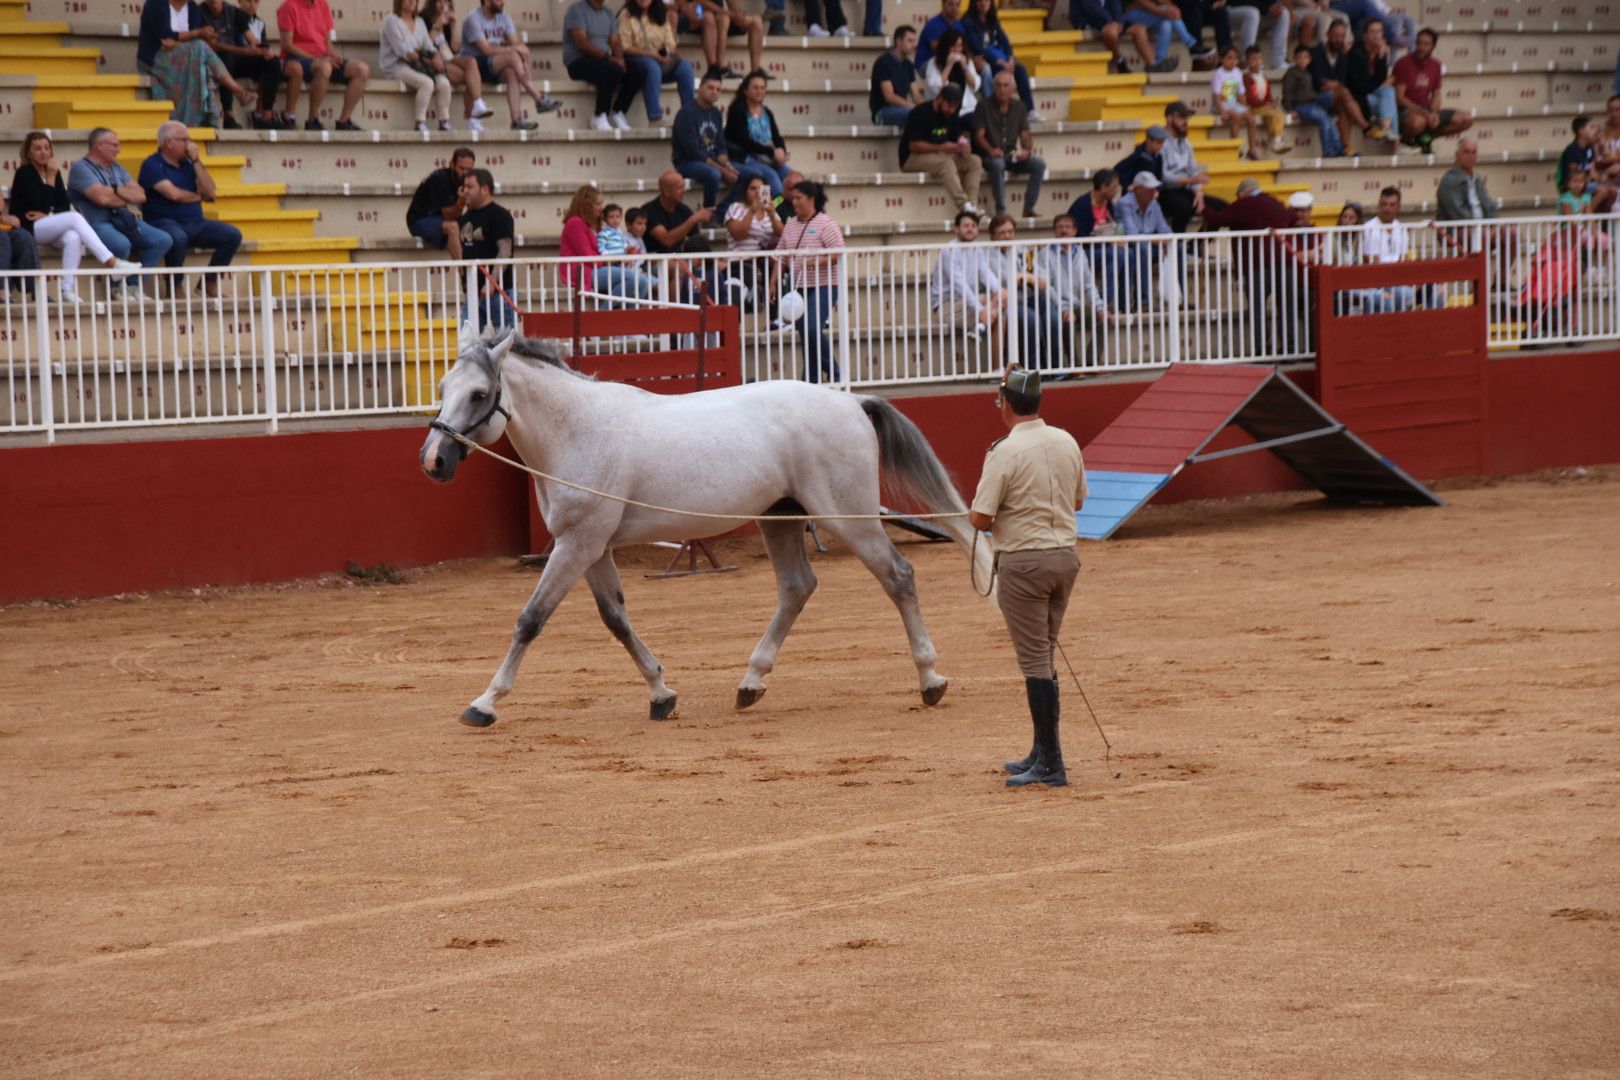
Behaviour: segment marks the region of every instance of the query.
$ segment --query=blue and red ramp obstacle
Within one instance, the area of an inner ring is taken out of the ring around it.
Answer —
[[[1084,449],[1089,494],[1076,518],[1081,538],[1106,539],[1188,465],[1256,451],[1270,451],[1334,501],[1391,505],[1443,505],[1437,496],[1353,434],[1272,366],[1175,364]],[[1203,451],[1228,425],[1237,425],[1255,442],[1218,451]]]

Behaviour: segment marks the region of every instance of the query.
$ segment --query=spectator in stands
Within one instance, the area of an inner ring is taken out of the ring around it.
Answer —
[[[236,226],[204,217],[202,203],[214,201],[216,184],[200,159],[200,148],[191,138],[185,125],[174,120],[160,125],[157,132],[157,150],[143,162],[137,180],[147,196],[144,211],[145,222],[168,233],[172,242],[165,256],[165,265],[176,270],[183,265],[188,248],[213,248],[210,267],[229,266],[242,242],[242,233]],[[217,275],[207,274],[199,289],[211,298],[218,295]],[[182,279],[174,279],[175,290],[183,289]]]
[[[920,34],[915,53],[915,64],[921,71],[933,56],[940,39],[947,30],[954,30],[961,34],[960,14],[962,6],[960,0],[940,0],[940,11],[924,23]]]
[[[1205,25],[1212,26],[1216,42],[1214,49],[1206,49],[1194,55],[1192,67],[1193,71],[1209,71],[1218,66],[1218,55],[1235,44],[1231,27],[1229,0],[1175,0],[1183,21],[1192,37],[1201,42]]]
[[[58,292],[63,303],[80,304],[74,274],[81,262],[81,253],[87,249],[98,262],[121,271],[137,270],[139,265],[117,258],[80,214],[71,208],[63,169],[55,159],[52,140],[41,131],[30,131],[22,143],[20,163],[10,186],[9,210],[12,238],[11,250],[0,258],[0,265],[12,266],[9,260],[20,257],[27,262],[27,249],[53,245],[62,249],[62,275]],[[25,239],[17,234],[24,233],[32,240]],[[38,266],[36,250],[34,265]]]
[[[1565,190],[1560,196],[1557,206],[1559,215],[1579,215],[1590,214],[1593,209],[1593,196],[1587,183],[1591,175],[1590,171],[1578,165],[1571,165],[1565,173]]]
[[[1597,122],[1584,115],[1576,118],[1572,123],[1573,140],[1564,150],[1555,171],[1555,179],[1559,190],[1561,208],[1564,196],[1569,190],[1569,174],[1578,169],[1585,176],[1583,192],[1591,196],[1590,205],[1593,212],[1606,213],[1616,202],[1616,187],[1596,179],[1596,145],[1601,135],[1601,130]]]
[[[1443,175],[1438,184],[1436,195],[1438,207],[1436,218],[1441,221],[1476,221],[1496,218],[1498,213],[1495,201],[1489,194],[1483,175],[1477,174],[1478,144],[1470,139],[1461,139],[1455,152],[1455,164]]]
[[[1273,237],[1241,237],[1232,242],[1232,260],[1236,274],[1246,293],[1249,324],[1249,345],[1255,354],[1291,353],[1295,350],[1294,330],[1304,291],[1298,274],[1289,272],[1293,265],[1284,247]],[[1244,232],[1290,229],[1295,225],[1295,216],[1282,202],[1263,192],[1256,178],[1243,178],[1237,190],[1237,198],[1227,207],[1205,213],[1205,228],[1212,230],[1223,228]],[[1276,300],[1275,318],[1268,310]]]
[[[792,170],[788,163],[788,152],[773,113],[764,103],[768,78],[763,71],[756,70],[745,77],[727,111],[724,135],[728,150],[734,160],[756,165],[769,186],[773,196],[782,192],[782,179]]]
[[[1410,249],[1409,228],[1397,219],[1402,205],[1399,188],[1388,186],[1381,190],[1376,217],[1361,228],[1361,252],[1363,260],[1368,263],[1389,264],[1404,261]],[[1407,285],[1363,290],[1360,297],[1364,312],[1373,313],[1412,310],[1416,301],[1415,287]],[[1372,22],[1369,28],[1380,25]]]
[[[571,78],[592,84],[595,89],[595,102],[591,126],[597,130],[627,130],[631,127],[625,113],[634,98],[643,74],[641,67],[630,67],[624,55],[614,16],[607,10],[605,0],[575,0],[565,15],[562,60]],[[485,2],[504,3],[504,0],[485,0]]]
[[[624,249],[627,267],[640,271],[646,264],[647,247],[645,239],[649,220],[646,211],[641,207],[632,207],[624,211],[624,230],[625,234]]]
[[[1292,228],[1297,229],[1309,229],[1314,228],[1314,198],[1309,191],[1296,191],[1289,196],[1286,205],[1294,216]],[[1297,239],[1293,242],[1298,243]]]
[[[1335,223],[1337,229],[1333,234],[1326,261],[1333,265],[1357,265],[1361,263],[1361,229],[1366,223],[1365,214],[1360,203],[1352,200],[1345,203]]]
[[[759,176],[774,190],[780,190],[781,178],[777,171],[749,162],[731,160],[725,143],[725,124],[717,103],[721,92],[723,73],[712,67],[703,77],[696,90],[693,103],[682,107],[677,114],[672,131],[673,162],[679,174],[703,185],[703,207],[714,208],[719,201],[719,190],[722,183],[734,185],[731,198],[740,193],[740,184],[750,177]]]
[[[1331,0],[1331,8],[1349,18],[1355,36],[1364,36],[1366,29],[1369,25],[1381,25],[1386,42],[1395,48],[1406,48],[1411,44],[1416,26],[1415,20],[1405,14],[1390,11],[1386,0]]]
[[[448,166],[434,170],[417,187],[406,213],[407,231],[428,247],[447,250],[450,259],[461,259],[459,220],[466,207],[463,196],[466,177],[475,166],[475,151],[466,147],[458,147],[453,152]]]
[[[1111,71],[1127,75],[1132,69],[1123,56],[1120,45],[1122,35],[1128,35],[1135,46],[1145,67],[1154,63],[1154,54],[1146,25],[1134,24],[1128,27],[1124,24],[1124,0],[1069,0],[1069,17],[1072,26],[1076,29],[1095,33],[1111,54]],[[1203,0],[1191,0],[1195,5]]]
[[[1620,92],[1607,99],[1605,123],[1596,144],[1595,167],[1600,181],[1613,185],[1620,183]]]
[[[982,179],[982,164],[973,151],[960,114],[962,97],[960,87],[948,83],[940,89],[932,101],[919,105],[909,116],[900,140],[899,163],[902,170],[923,172],[942,185],[955,208],[977,217],[978,211],[973,202]]]
[[[512,130],[531,130],[539,125],[524,116],[520,94],[526,94],[534,101],[536,113],[541,115],[559,108],[561,103],[540,92],[533,83],[529,65],[529,49],[519,36],[512,19],[505,11],[505,0],[481,0],[480,5],[469,13],[462,25],[461,54],[476,62],[482,84],[505,84]],[[580,35],[575,30],[589,24],[591,41],[604,26],[611,33],[614,18],[605,9],[605,0],[579,0],[565,14],[563,59],[571,77],[582,78],[573,69],[570,57],[578,58]],[[588,6],[594,14],[587,20],[575,11],[582,6]],[[634,86],[621,98],[620,112],[633,95]]]
[[[1153,173],[1143,170],[1133,178],[1131,191],[1119,202],[1121,234],[1128,236],[1150,237],[1172,235],[1172,230],[1159,203],[1162,183]],[[1130,246],[1126,256],[1124,280],[1111,297],[1120,309],[1141,307],[1147,301],[1151,275],[1152,248],[1147,240]]]
[[[913,61],[917,39],[916,32],[911,26],[901,26],[894,32],[891,48],[880,54],[873,66],[869,102],[874,124],[894,126],[903,126],[912,109],[922,98],[922,86],[916,82],[917,71]]]
[[[942,247],[929,281],[930,307],[935,319],[943,325],[959,327],[983,335],[995,327],[1000,318],[1005,296],[994,253],[975,244],[979,233],[979,218],[976,212],[964,209],[957,212],[954,222],[955,238]]]
[[[1349,25],[1349,17],[1340,12],[1334,11],[1329,0],[1292,0],[1293,21],[1297,29],[1298,47],[1310,50],[1325,38],[1325,28],[1335,22]]]
[[[1057,307],[1047,295],[1048,282],[1033,270],[1030,250],[1007,246],[997,251],[1008,296],[1008,310],[1017,317],[1019,329],[1019,354],[1024,367],[1047,368],[1060,366],[1060,338],[1064,336],[1061,319]],[[988,223],[991,242],[1004,245],[1016,240],[1017,222],[1005,213],[993,215]]]
[[[986,65],[993,81],[995,74],[1006,72],[1014,77],[1018,95],[1032,124],[1043,121],[1036,109],[1027,69],[1015,57],[1012,45],[999,21],[994,0],[970,0],[969,6],[961,21],[962,30],[968,52]]]
[[[1165,120],[1170,138],[1164,143],[1161,198],[1164,204],[1163,212],[1177,233],[1185,231],[1193,216],[1203,214],[1207,208],[1218,209],[1226,205],[1225,201],[1205,194],[1202,189],[1211,179],[1199,163],[1189,137],[1190,108],[1178,100],[1165,106]]]
[[[1294,64],[1284,75],[1282,83],[1282,106],[1301,123],[1309,123],[1317,128],[1322,158],[1335,158],[1342,156],[1344,152],[1337,128],[1331,116],[1333,105],[1332,95],[1319,86],[1312,72],[1311,50],[1303,45],[1295,50]]]
[[[379,68],[385,76],[396,80],[414,92],[415,131],[428,132],[427,111],[430,101],[435,105],[440,131],[450,131],[449,110],[451,87],[445,64],[434,49],[425,22],[416,15],[417,0],[393,0],[393,12],[382,21],[379,44]]]
[[[699,33],[707,69],[719,69],[725,78],[741,78],[743,73],[728,67],[725,57],[731,35],[746,35],[749,55],[749,71],[763,69],[764,22],[760,17],[744,11],[727,0],[675,0],[683,29]]]
[[[841,0],[804,0],[808,36],[814,38],[825,38],[830,36],[847,37],[855,36],[848,27]]]
[[[1260,157],[1260,146],[1257,134],[1257,119],[1250,109],[1245,95],[1244,72],[1240,69],[1238,48],[1232,45],[1221,53],[1220,64],[1211,77],[1212,102],[1218,119],[1227,126],[1229,136],[1236,140],[1241,134],[1246,137],[1247,149],[1240,153],[1254,159]]]
[[[638,208],[631,210],[638,224],[631,224],[623,207],[611,202],[602,209],[602,223],[596,237],[598,250],[602,256],[618,257],[617,262],[604,266],[597,274],[597,289],[621,296],[651,297],[656,287],[655,279],[639,270],[644,261],[645,249],[640,237],[645,232],[645,213]]]
[[[1118,171],[1104,167],[1092,176],[1092,192],[1076,199],[1067,212],[1073,226],[1075,236],[1081,238],[1105,238],[1120,234],[1119,203],[1122,187]],[[1126,270],[1126,253],[1121,245],[1091,245],[1088,250],[1095,269],[1101,274],[1106,295],[1111,298],[1117,298]]]
[[[679,55],[675,22],[664,0],[627,0],[618,15],[617,24],[622,50],[628,64],[641,70],[641,89],[649,123],[658,124],[665,117],[660,98],[660,86],[672,82],[676,83],[681,107],[690,104],[695,93],[695,74],[690,63]]]
[[[1024,198],[1024,217],[1035,217],[1047,163],[1035,154],[1029,118],[1023,103],[1015,97],[1014,76],[1004,69],[995,75],[992,97],[979,103],[972,138],[991,183],[997,214],[1006,214],[1006,178],[1009,173],[1028,175]]]
[[[1442,64],[1432,55],[1438,40],[1436,31],[1426,28],[1418,32],[1414,49],[1393,65],[1392,78],[1400,119],[1400,132],[1404,140],[1426,154],[1430,152],[1433,138],[1459,134],[1473,125],[1473,119],[1457,110],[1438,107],[1443,77]]]
[[[1172,0],[1132,0],[1124,13],[1126,27],[1143,27],[1155,37],[1154,62],[1148,66],[1148,72],[1159,73],[1173,71],[1179,66],[1179,60],[1169,55],[1172,36],[1190,50],[1195,61],[1205,58],[1209,53],[1190,33],[1181,18],[1180,10]]]
[[[967,51],[965,40],[957,29],[947,29],[937,42],[933,57],[922,67],[924,80],[928,95],[936,97],[942,87],[948,84],[959,88],[962,96],[961,112],[965,116],[972,116],[976,111],[981,83],[979,69]]]
[[[1288,4],[1280,0],[1232,0],[1231,13],[1237,46],[1245,52],[1257,42],[1261,32],[1267,33],[1266,66],[1272,69],[1282,69],[1288,65],[1288,48],[1292,15]]]
[[[804,311],[794,325],[805,356],[805,379],[810,382],[820,382],[823,376],[834,382],[841,380],[840,368],[826,330],[829,319],[838,302],[838,263],[840,256],[829,252],[841,252],[846,244],[840,227],[825,211],[827,198],[821,185],[803,180],[786,193],[794,212],[783,228],[773,261],[770,294],[776,298],[782,296],[782,276],[785,270],[792,287],[804,297]]]
[[[1263,128],[1269,138],[1269,152],[1277,154],[1287,154],[1293,147],[1284,140],[1285,116],[1282,109],[1277,105],[1270,81],[1262,69],[1262,56],[1258,46],[1250,46],[1245,55],[1246,66],[1243,75],[1243,87],[1246,103],[1256,121],[1256,128]]]
[[[668,170],[661,174],[658,181],[658,196],[642,208],[646,215],[647,225],[645,240],[647,250],[652,253],[663,254],[684,251],[688,237],[713,217],[713,207],[706,205],[695,212],[682,201],[686,181],[678,171]]]
[[[1071,366],[1072,334],[1084,311],[1091,312],[1090,324],[1094,326],[1097,319],[1113,321],[1102,294],[1097,286],[1092,263],[1085,246],[1070,242],[1076,238],[1078,222],[1069,213],[1054,218],[1053,233],[1057,243],[1043,247],[1036,253],[1034,267],[1036,276],[1047,283],[1046,297],[1055,307],[1060,328],[1053,338],[1059,349],[1054,366]]]
[[[494,200],[494,182],[492,174],[484,168],[474,168],[465,176],[462,198],[465,207],[459,224],[462,258],[480,264],[512,257],[515,243],[515,226],[513,216]],[[515,322],[515,313],[509,300],[500,294],[503,289],[509,298],[514,288],[513,266],[507,265],[500,269],[498,290],[493,271],[487,267],[480,267],[475,308],[477,329],[481,332],[490,326],[512,326]],[[464,311],[464,317],[471,317],[472,312]]]
[[[578,188],[565,214],[558,253],[565,259],[579,259],[579,263],[563,263],[560,274],[565,285],[580,292],[586,290],[618,296],[649,296],[652,290],[652,279],[633,271],[628,276],[625,267],[597,261],[604,252],[599,247],[598,234],[604,223],[604,199],[595,184],[585,184]],[[616,245],[623,249],[622,233]]]
[[[445,72],[453,87],[461,87],[463,91],[463,113],[469,131],[480,132],[485,130],[483,121],[494,114],[481,97],[483,82],[477,57],[458,55],[454,38],[456,24],[453,0],[423,0],[422,17],[428,28],[430,42],[434,51],[445,64]]]
[[[223,0],[202,0],[200,7],[203,25],[214,32],[210,47],[219,54],[232,77],[255,80],[257,84],[257,109],[250,112],[250,123],[253,128],[275,130],[281,127],[274,105],[281,78],[281,70],[266,42],[264,23],[256,16],[258,0],[242,0],[239,6],[226,4]],[[225,129],[240,128],[230,104],[221,102],[221,112]]]
[[[330,44],[335,23],[327,0],[283,0],[277,12],[278,33],[281,47],[283,71],[287,86],[287,111],[296,115],[299,94],[308,83],[309,108],[304,130],[324,130],[318,114],[329,85],[334,83],[344,85],[344,99],[335,129],[341,131],[361,131],[351,118],[364,93],[370,74],[369,66],[361,60],[343,58]]]
[[[1318,92],[1317,103],[1319,108],[1335,117],[1339,145],[1345,153],[1356,156],[1351,149],[1350,140],[1352,128],[1364,131],[1368,125],[1360,103],[1348,86],[1350,60],[1347,25],[1336,22],[1329,25],[1325,42],[1312,49],[1311,70],[1312,80]]]
[[[22,220],[13,214],[0,212],[0,272],[36,270],[40,267],[35,237],[22,226]],[[11,277],[9,281],[12,297],[32,297],[34,293],[33,278]]]
[[[246,105],[254,95],[237,82],[210,46],[216,35],[205,23],[201,8],[191,0],[145,0],[140,17],[137,50],[137,70],[151,79],[154,96],[167,99],[175,105],[172,115],[188,124],[221,126],[224,110],[214,88],[217,83]]]
[[[775,247],[785,228],[769,187],[762,178],[753,177],[745,185],[742,198],[732,204],[724,220],[728,243],[728,252],[739,253],[767,251]],[[734,263],[729,270],[747,290],[749,301],[763,294],[766,280],[762,273],[763,263],[755,257]]]
[[[1369,123],[1364,130],[1369,140],[1386,142],[1388,153],[1394,154],[1399,148],[1399,124],[1396,105],[1396,97],[1390,74],[1391,60],[1389,48],[1383,37],[1383,23],[1369,22],[1359,44],[1352,47],[1348,55],[1346,85],[1357,102],[1365,108]]]
[[[1144,140],[1128,155],[1114,166],[1114,171],[1120,179],[1133,178],[1140,172],[1149,172],[1162,181],[1163,177],[1163,149],[1169,137],[1169,130],[1161,125],[1149,125],[1144,134]]]
[[[173,242],[168,232],[142,220],[132,209],[143,205],[148,200],[145,191],[117,161],[121,148],[119,137],[112,129],[97,127],[88,136],[87,153],[72,165],[68,178],[69,200],[118,259],[136,258],[144,268],[154,268],[160,264]]]

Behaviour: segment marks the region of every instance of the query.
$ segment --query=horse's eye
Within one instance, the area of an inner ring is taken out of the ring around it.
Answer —
[[[475,391],[470,396],[471,400],[476,403],[480,403],[487,399],[487,394],[483,391]]]

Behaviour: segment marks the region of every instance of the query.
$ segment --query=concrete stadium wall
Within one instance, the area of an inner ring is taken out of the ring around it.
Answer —
[[[485,460],[471,460],[451,486],[431,484],[415,468],[421,428],[6,449],[0,452],[0,501],[8,513],[0,563],[0,603],[218,584],[281,580],[343,569],[344,563],[417,565],[458,557],[519,554],[531,550],[526,477]],[[1611,413],[1620,396],[1620,351],[1574,354],[1530,353],[1496,358],[1489,363],[1489,470],[1494,476],[1578,464],[1620,462],[1620,428]],[[1002,433],[989,384],[966,392],[899,398],[895,404],[918,422],[965,489],[975,484],[985,447]],[[1263,452],[1209,463],[1184,471],[1159,497],[1164,503],[1300,488],[1300,477]],[[1147,377],[1136,381],[1054,384],[1042,413],[1086,443],[1152,383]],[[1242,433],[1229,429],[1215,445],[1225,447],[1248,441]],[[1422,459],[1399,462],[1419,477],[1429,475]],[[1314,390],[1314,370],[1295,375],[1307,391]]]

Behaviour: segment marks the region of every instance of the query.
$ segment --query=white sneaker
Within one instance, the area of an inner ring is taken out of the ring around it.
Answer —
[[[110,268],[121,273],[129,273],[141,270],[141,264],[116,257],[110,265]]]
[[[981,213],[974,203],[970,200],[965,202],[961,207],[961,211],[977,215]]]
[[[414,125],[414,130],[420,133],[429,133],[429,127],[425,121],[417,121]]]
[[[1040,123],[1044,122],[1043,118],[1036,110],[1030,110],[1027,116],[1028,121],[1031,123]]]
[[[591,125],[593,129],[604,131],[614,130],[607,114],[596,114],[593,118]]]
[[[854,33],[847,25],[834,32],[834,36],[844,38],[855,37]]]
[[[631,126],[625,113],[621,111],[610,113],[609,118],[612,126],[620,130],[630,130]]]
[[[811,24],[808,28],[808,36],[812,38],[826,38],[831,36],[828,31],[819,25],[815,24]]]
[[[470,114],[473,119],[485,119],[494,115],[494,111],[481,98],[475,100]]]
[[[471,132],[482,132],[486,130],[483,122],[475,116],[467,119],[468,130]]]
[[[79,297],[75,291],[64,290],[60,291],[59,296],[60,302],[65,305],[72,306],[81,306],[86,302]]]

